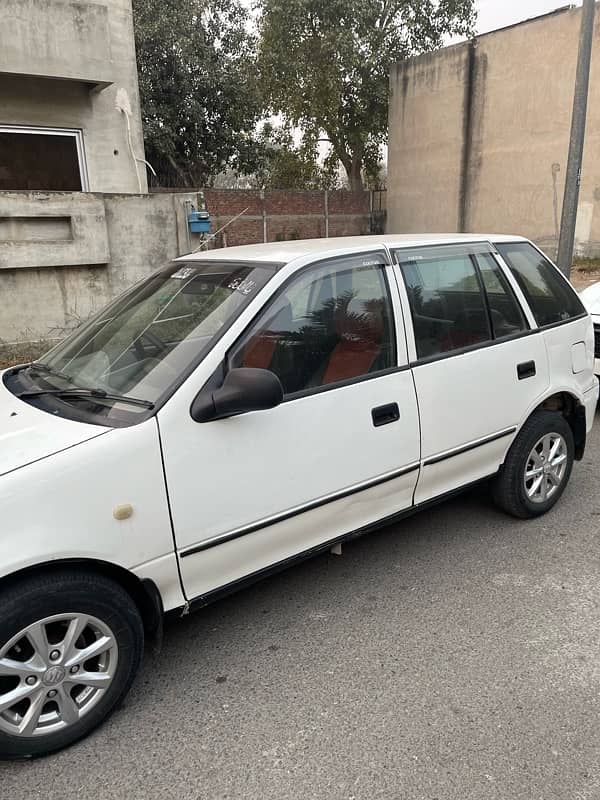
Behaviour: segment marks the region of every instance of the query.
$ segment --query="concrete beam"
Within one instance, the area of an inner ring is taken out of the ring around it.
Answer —
[[[83,3],[40,0],[2,0],[0,39],[0,74],[69,80],[85,83],[99,90],[114,82],[108,7],[101,3]]]

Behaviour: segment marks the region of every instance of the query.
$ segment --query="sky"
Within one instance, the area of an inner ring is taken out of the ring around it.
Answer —
[[[477,32],[482,33],[512,24],[519,21],[547,13],[561,7],[568,5],[581,5],[581,0],[479,0],[476,4],[479,13],[478,15]]]

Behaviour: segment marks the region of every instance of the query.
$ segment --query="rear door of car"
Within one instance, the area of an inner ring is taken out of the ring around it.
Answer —
[[[549,384],[547,353],[543,337],[534,334],[535,323],[528,311],[522,307],[522,294],[513,278],[500,265],[493,244],[483,243],[394,250],[400,290],[407,320],[408,346],[420,411],[421,427],[422,467],[414,502],[421,503],[495,473],[501,464],[518,428],[546,391]]]

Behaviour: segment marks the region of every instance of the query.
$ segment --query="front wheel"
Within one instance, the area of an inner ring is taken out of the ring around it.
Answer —
[[[536,412],[527,420],[510,449],[503,465],[493,484],[493,493],[496,504],[509,514],[524,519],[539,516],[550,510],[560,498],[569,480],[574,460],[574,438],[570,425],[560,413],[542,410]]]
[[[42,756],[69,745],[86,735],[106,718],[128,691],[139,665],[143,648],[143,624],[132,598],[115,582],[100,575],[67,572],[25,578],[0,592],[0,759]]]

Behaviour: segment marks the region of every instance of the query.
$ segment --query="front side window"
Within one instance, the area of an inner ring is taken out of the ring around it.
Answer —
[[[418,359],[427,358],[487,342],[492,338],[489,317],[480,281],[474,261],[470,255],[423,249],[418,251],[397,251],[396,255],[406,284],[412,317]]]
[[[527,242],[516,242],[496,245],[498,250],[510,268],[522,291],[540,327],[567,321],[580,316],[586,312],[576,293],[551,264],[537,249]]]
[[[23,371],[21,391],[47,391],[46,396],[39,395],[40,402],[54,398],[79,410],[83,409],[107,424],[132,422],[159,401],[210,349],[214,342],[256,295],[275,271],[268,266],[249,263],[233,263],[216,261],[174,263],[149,277],[97,315],[48,354],[41,362]],[[118,400],[119,395],[141,400],[143,405]],[[51,394],[65,390],[81,394]],[[86,397],[84,390],[92,390],[96,394]]]
[[[335,384],[377,373],[397,365],[393,314],[384,265],[371,258],[338,264],[331,263],[307,269],[294,278],[275,298],[232,350],[228,360],[228,368],[244,367],[269,369],[280,378],[286,395]]]

